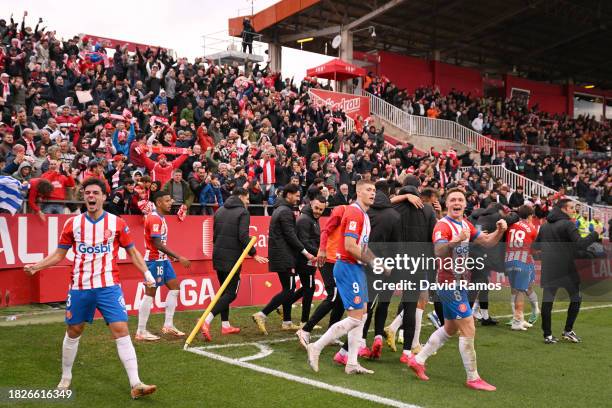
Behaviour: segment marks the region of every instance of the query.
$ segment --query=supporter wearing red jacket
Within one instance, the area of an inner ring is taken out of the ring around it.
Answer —
[[[184,154],[180,156],[171,162],[168,162],[165,154],[161,154],[157,156],[158,162],[152,160],[144,155],[140,156],[145,159],[144,160],[146,168],[148,169],[151,175],[153,181],[159,181],[163,185],[171,179],[173,170],[179,168],[188,157],[188,155]]]
[[[48,171],[42,174],[40,178],[47,180],[52,184],[53,189],[49,195],[45,198],[49,200],[66,200],[66,187],[75,187],[75,181],[73,175],[65,175],[59,172],[60,161],[56,160],[49,160],[49,167]],[[65,205],[57,203],[49,203],[44,205],[43,206],[43,212],[49,214],[64,214]],[[78,172],[77,168],[72,170]]]
[[[208,130],[204,122],[199,126],[196,133],[197,135],[198,144],[201,146],[203,152],[206,152],[208,147],[214,148],[214,140],[211,135],[208,134]]]

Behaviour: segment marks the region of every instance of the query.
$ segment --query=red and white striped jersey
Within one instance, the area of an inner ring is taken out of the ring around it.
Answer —
[[[145,240],[145,248],[144,261],[164,260],[167,259],[167,255],[156,248],[154,242],[154,238],[159,238],[164,246],[167,242],[168,229],[165,218],[155,211],[152,211],[150,214],[145,216],[144,230]]]
[[[527,264],[533,264],[534,262],[531,252],[531,247],[537,236],[537,228],[531,224],[525,221],[519,221],[511,226],[506,233],[506,250],[505,261],[507,262],[518,261]]]
[[[469,243],[477,239],[481,232],[465,219],[458,221],[448,216],[445,216],[437,222],[434,228],[432,240],[434,244],[447,243],[451,241],[456,237],[460,235],[463,228],[468,229],[470,233],[469,238],[453,249],[450,257],[444,258],[437,272],[437,279],[438,283],[443,283],[456,281],[456,277],[455,270],[448,266],[455,265],[457,258],[461,257],[466,258],[469,256]],[[468,273],[462,276],[462,280],[466,280]],[[447,260],[452,257],[452,262]]]
[[[119,246],[128,249],[134,245],[130,235],[128,226],[123,219],[112,214],[105,212],[98,220],[91,220],[87,214],[82,214],[69,218],[64,225],[59,242],[58,247],[65,249],[72,248],[75,255],[71,283],[71,288],[80,290],[105,287],[119,284],[117,261]]]
[[[266,160],[260,159],[259,165],[261,166],[263,171],[260,175],[260,184],[265,185],[273,184],[276,182],[275,177],[275,160],[273,159]]]

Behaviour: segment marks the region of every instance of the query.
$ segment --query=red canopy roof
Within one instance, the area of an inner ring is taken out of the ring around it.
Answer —
[[[348,63],[340,59],[335,59],[317,67],[308,69],[306,75],[319,78],[336,80],[341,81],[358,77],[366,76],[366,70],[360,67]]]

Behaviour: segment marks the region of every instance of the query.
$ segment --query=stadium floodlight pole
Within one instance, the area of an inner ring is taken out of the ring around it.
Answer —
[[[188,348],[191,343],[207,317],[214,307],[237,271],[243,262],[251,248],[253,247],[255,243],[257,238],[255,236],[251,237],[251,238],[249,243],[244,250],[227,277],[210,303],[198,321],[196,325],[191,332],[184,345],[184,351]]]

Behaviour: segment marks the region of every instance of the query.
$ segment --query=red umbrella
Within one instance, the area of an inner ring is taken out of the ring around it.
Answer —
[[[366,70],[357,66],[348,63],[340,59],[335,59],[322,65],[307,70],[307,76],[313,76],[325,79],[332,79],[336,81],[342,81],[358,77],[362,77],[366,75]]]

